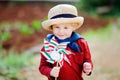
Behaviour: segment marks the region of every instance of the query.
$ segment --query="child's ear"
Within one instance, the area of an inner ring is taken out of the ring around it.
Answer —
[[[52,26],[51,24],[50,29],[53,30],[53,25]]]

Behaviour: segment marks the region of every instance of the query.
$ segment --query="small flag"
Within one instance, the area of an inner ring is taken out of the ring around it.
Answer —
[[[56,62],[58,62],[61,67],[62,67],[62,66],[64,62],[65,61],[69,63],[70,65],[70,62],[66,55],[67,54],[72,54],[70,52],[66,50],[67,45],[69,42],[60,43],[60,45],[55,38],[54,36],[50,41],[49,43],[45,38],[44,41],[44,51],[39,51],[47,58],[47,62],[54,64]]]

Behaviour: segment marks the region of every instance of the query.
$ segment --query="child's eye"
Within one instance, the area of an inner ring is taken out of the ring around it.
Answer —
[[[68,29],[68,27],[64,27],[64,29]]]
[[[59,28],[59,26],[54,27],[57,28]]]

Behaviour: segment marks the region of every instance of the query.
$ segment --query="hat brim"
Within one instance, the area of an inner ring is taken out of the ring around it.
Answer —
[[[84,21],[84,18],[82,17],[76,17],[74,18],[62,18],[50,19],[46,20],[41,23],[43,28],[47,30],[52,31],[51,26],[55,24],[59,24],[62,23],[60,24],[65,23],[77,23],[79,25],[75,27],[74,28],[75,31],[76,29],[80,28]]]

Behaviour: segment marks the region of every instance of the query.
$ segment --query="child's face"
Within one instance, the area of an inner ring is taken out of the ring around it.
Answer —
[[[61,24],[56,24],[52,26],[53,32],[54,35],[58,38],[62,40],[66,39],[67,38],[71,37],[71,35],[74,29],[73,27],[75,27],[71,24],[65,23]]]

